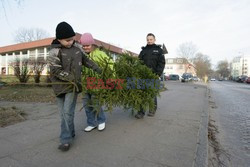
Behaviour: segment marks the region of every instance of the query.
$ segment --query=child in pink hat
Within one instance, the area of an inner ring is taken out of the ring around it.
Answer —
[[[90,103],[93,98],[94,100],[95,94],[93,93],[85,93],[83,96],[83,106],[84,106],[87,118],[87,125],[88,125],[84,130],[85,132],[89,132],[96,128],[98,128],[99,131],[101,131],[105,129],[105,126],[106,118],[103,110],[101,106],[100,111],[94,111],[94,108],[96,107],[89,106]],[[112,70],[114,61],[108,57],[105,52],[101,51],[96,44],[92,34],[88,33],[83,33],[79,41],[83,48],[83,49],[90,59],[96,63],[99,64],[99,61],[104,59],[108,60],[110,65],[109,66]],[[88,70],[90,69],[85,68],[84,70]],[[98,93],[98,90],[96,90],[96,93]]]

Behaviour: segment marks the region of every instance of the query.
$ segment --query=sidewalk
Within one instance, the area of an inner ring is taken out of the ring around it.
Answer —
[[[161,93],[161,97],[158,100],[158,109],[155,117],[149,117],[145,116],[143,120],[136,120],[131,114],[120,109],[116,109],[111,113],[106,113],[107,119],[106,129],[102,132],[95,130],[89,133],[82,131],[86,124],[86,117],[84,112],[78,112],[81,107],[81,103],[78,104],[75,117],[76,137],[72,147],[68,152],[62,152],[57,149],[59,142],[58,138],[60,129],[60,121],[58,112],[55,104],[32,104],[22,103],[0,102],[0,106],[10,106],[14,105],[31,113],[28,120],[5,128],[0,128],[0,161],[1,167],[45,167],[60,167],[64,166],[89,167],[170,167],[183,167],[196,166],[198,157],[201,154],[206,156],[206,143],[201,142],[200,139],[204,138],[204,128],[202,124],[203,114],[208,109],[204,108],[206,101],[206,87],[202,85],[195,85],[191,83],[184,83],[167,81],[166,83],[168,90]],[[205,149],[201,150],[199,144],[203,144]]]

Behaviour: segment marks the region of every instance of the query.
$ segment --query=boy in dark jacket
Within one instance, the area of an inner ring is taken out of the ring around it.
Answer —
[[[154,73],[160,77],[162,75],[165,65],[165,58],[163,52],[163,51],[160,46],[155,44],[155,38],[154,34],[150,33],[147,36],[147,45],[144,47],[142,47],[142,50],[139,55],[139,59],[143,61],[145,65],[151,69]],[[145,111],[141,108],[141,110],[134,116],[138,119],[141,119],[145,115]],[[154,100],[155,104],[155,108],[153,111],[149,111],[148,116],[154,116],[155,113],[157,108],[157,97],[155,97]]]
[[[84,52],[81,48],[81,45],[76,43],[74,39],[75,33],[73,29],[67,22],[62,22],[57,25],[56,30],[56,39],[52,41],[51,48],[48,58],[48,63],[50,68],[50,72],[51,80],[53,84],[52,87],[56,96],[57,104],[60,111],[61,117],[61,128],[60,141],[61,143],[58,148],[63,151],[68,151],[70,147],[70,143],[75,136],[74,121],[74,115],[77,97],[78,93],[82,91],[81,80],[81,75],[82,65],[92,69],[98,72],[101,72],[97,65],[87,58]]]

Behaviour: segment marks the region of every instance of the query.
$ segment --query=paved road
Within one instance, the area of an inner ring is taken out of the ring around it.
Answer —
[[[132,116],[130,112],[125,112],[118,108],[111,113],[107,113],[107,127],[102,133],[95,130],[89,133],[81,131],[86,125],[86,118],[84,112],[76,112],[75,122],[76,132],[76,137],[72,148],[66,153],[60,152],[57,148],[60,123],[59,116],[56,105],[39,103],[35,104],[27,103],[20,103],[0,102],[0,106],[15,106],[24,110],[29,114],[29,120],[4,128],[0,128],[0,166],[5,167],[9,166],[16,167],[65,167],[71,166],[88,167],[178,167],[205,166],[206,162],[206,147],[207,143],[199,139],[207,136],[203,131],[201,124],[204,117],[203,113],[206,112],[205,104],[206,94],[206,87],[204,86],[178,82],[167,82],[168,91],[163,92],[159,101],[159,108],[155,117],[151,118],[146,116],[143,120],[137,120]],[[77,110],[82,107],[79,102]],[[203,158],[198,156],[204,155]]]
[[[218,123],[219,127],[219,135],[223,148],[228,152],[230,156],[230,160],[231,160],[229,165],[235,167],[250,167],[250,85],[248,84],[238,83],[226,81],[216,81],[210,82],[210,86],[211,93],[217,108],[213,109],[216,118],[215,118]]]

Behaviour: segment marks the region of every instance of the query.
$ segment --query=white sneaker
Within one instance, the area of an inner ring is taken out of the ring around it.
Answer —
[[[84,130],[85,132],[89,132],[96,128],[96,127],[91,126],[87,126]]]
[[[105,129],[105,123],[102,123],[98,125],[98,130],[101,131]]]

